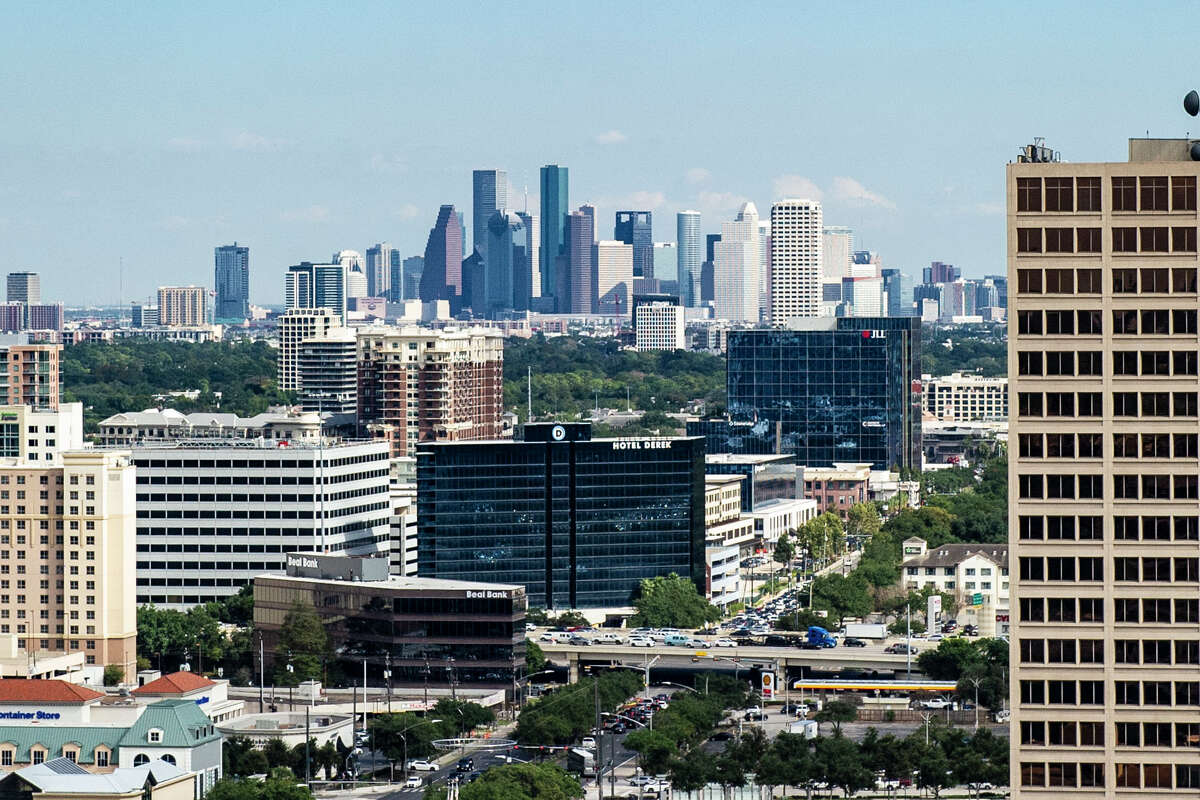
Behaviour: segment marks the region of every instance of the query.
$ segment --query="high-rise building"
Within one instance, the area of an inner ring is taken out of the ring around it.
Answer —
[[[597,299],[596,304],[597,313],[615,315],[628,315],[631,311],[630,305],[634,281],[634,261],[635,247],[620,241],[606,241],[598,241],[594,247],[593,259],[595,266]]]
[[[64,325],[64,307],[62,303],[46,303],[42,304],[26,305],[26,327],[31,330],[44,331],[48,330],[62,332]]]
[[[677,213],[677,248],[678,260],[677,277],[681,302],[685,307],[694,307],[700,305],[701,293],[700,289],[701,269],[704,254],[701,230],[701,215],[699,211],[687,210]]]
[[[955,282],[961,278],[961,271],[958,267],[940,262],[931,262],[931,266],[923,269],[923,283],[927,284]]]
[[[530,270],[528,282],[530,290],[530,298],[540,298],[542,294],[540,262],[540,221],[537,215],[526,212],[517,212],[524,226],[525,244],[525,250]]]
[[[470,246],[478,250],[486,263],[488,262],[489,226],[494,213],[509,208],[508,197],[508,180],[506,171],[498,169],[473,170],[472,177],[472,237]]]
[[[734,420],[764,422],[763,435],[778,435],[780,452],[794,453],[798,464],[823,467],[838,462],[872,463],[878,469],[917,467],[921,462],[921,409],[920,386],[921,321],[915,318],[796,318],[784,329],[730,330],[727,351],[727,392],[729,413]]]
[[[883,279],[879,277],[843,277],[841,299],[850,305],[852,315],[856,317],[877,317],[884,316],[887,311],[884,305]]]
[[[18,333],[26,329],[26,304],[18,302],[0,303],[0,332],[9,333]]]
[[[822,253],[821,257],[822,271],[822,281],[830,283],[840,282],[841,278],[851,275],[851,270],[853,247],[853,234],[851,228],[840,226],[825,226],[822,230]]]
[[[296,356],[298,391],[303,410],[334,414],[355,414],[357,406],[357,342],[353,328],[337,327],[301,342]]]
[[[448,300],[455,304],[462,293],[462,277],[461,270],[463,258],[462,227],[453,205],[442,205],[436,221],[429,235],[424,255],[423,268],[418,295],[422,301]]]
[[[532,293],[530,282],[532,273],[528,248],[529,236],[523,217],[515,212],[500,210],[494,212],[485,229],[489,241],[487,254],[484,258],[487,306],[476,310],[477,314],[528,310]]]
[[[822,240],[823,220],[821,203],[811,200],[784,199],[773,204],[771,209],[772,243],[770,278],[770,321],[775,324],[784,324],[791,319],[815,317],[821,313],[822,291]]]
[[[704,444],[701,438],[592,439],[588,423],[534,423],[525,425],[523,441],[425,444],[418,450],[418,564],[421,577],[481,580],[525,586],[531,605],[554,609],[628,607],[640,580],[675,573],[694,581],[704,591]]]
[[[326,308],[289,308],[278,319],[279,345],[277,363],[279,389],[286,391],[297,391],[301,389],[299,365],[299,358],[302,345],[305,341],[327,337],[331,329],[340,327],[343,318],[333,310]]]
[[[327,309],[344,321],[347,307],[345,288],[346,272],[341,263],[317,264],[303,261],[301,264],[290,267],[285,280],[285,305],[287,309]]]
[[[378,243],[365,251],[365,265],[367,284],[367,297],[381,297],[392,299],[390,295],[393,263],[398,268],[400,263],[395,251],[386,243]]]
[[[358,423],[374,436],[390,439],[395,456],[413,456],[419,442],[501,438],[503,434],[503,337],[498,333],[476,329],[437,332],[414,327],[399,328],[373,327],[358,331],[359,356]]]
[[[157,291],[161,326],[194,327],[203,325],[208,323],[207,308],[207,293],[204,287],[189,286],[185,287],[159,287]]]
[[[565,233],[569,202],[569,168],[551,164],[540,168],[540,213],[541,239],[539,249],[542,297],[555,296],[562,281],[558,273],[559,257],[565,255]],[[557,298],[558,311],[570,311],[570,296]]]
[[[633,325],[635,337],[635,348],[640,351],[655,350],[686,350],[686,339],[685,310],[677,296],[657,295],[635,295],[633,299]]]
[[[41,304],[40,275],[34,272],[15,272],[7,274],[7,302],[19,302],[27,304]]]
[[[60,368],[62,345],[50,343],[0,345],[0,358],[7,366],[0,374],[0,404],[15,405],[26,405],[39,410],[53,410],[59,407],[61,385]]]
[[[1009,306],[1008,351],[1010,395],[1009,530],[1012,572],[1011,786],[1014,798],[1195,796],[1200,789],[1200,671],[1200,597],[1200,551],[1197,342],[1197,188],[1200,172],[1188,139],[1129,139],[1129,162],[1059,162],[1035,144],[1006,167]]]
[[[654,278],[652,219],[652,211],[617,211],[615,219],[614,240],[633,246],[633,277],[649,280]]]
[[[882,269],[883,289],[887,303],[886,316],[910,316],[914,314],[913,307],[913,288],[911,278],[896,269]]]
[[[214,248],[215,277],[214,284],[216,294],[214,316],[216,321],[223,322],[240,323],[249,318],[249,247],[232,244]]]
[[[404,259],[402,263],[403,291],[402,299],[418,299],[420,286],[424,268],[424,256],[411,256]]]
[[[562,299],[569,299],[569,305],[565,310],[569,313],[581,314],[594,313],[597,305],[596,280],[596,267],[594,257],[595,229],[595,207],[586,204],[567,216],[564,229],[566,262],[567,266],[565,294],[559,293],[560,307]]]
[[[714,300],[717,318],[726,320],[759,323],[761,262],[760,255],[760,237],[758,213],[753,203],[748,202],[743,205],[733,222],[722,222],[722,232],[713,247],[714,261]]]
[[[340,264],[344,272],[344,280],[345,294],[347,298],[368,297],[368,282],[365,270],[365,262],[361,253],[353,250],[342,250],[332,256],[331,263]]]
[[[677,284],[678,268],[678,248],[675,242],[655,242],[653,247],[654,269],[655,278],[660,284],[673,282]],[[673,292],[678,296],[678,291]]]
[[[134,303],[131,307],[131,325],[135,328],[146,328],[155,327],[159,325],[158,307]]]

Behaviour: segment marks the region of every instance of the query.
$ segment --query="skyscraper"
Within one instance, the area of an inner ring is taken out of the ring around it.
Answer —
[[[822,282],[834,283],[851,274],[851,268],[853,248],[853,236],[851,228],[840,226],[827,226],[822,229]]]
[[[594,248],[594,258],[596,277],[596,310],[599,314],[630,315],[634,278],[634,254],[636,250],[632,245],[617,241],[598,241]]]
[[[368,297],[368,283],[362,254],[353,250],[343,250],[333,255],[331,262],[341,264],[345,274],[344,279],[345,294],[347,298]]]
[[[235,244],[216,247],[214,251],[216,297],[214,315],[217,322],[229,322],[240,323],[249,317],[248,288],[248,270],[249,248]]]
[[[540,214],[541,236],[539,257],[540,262],[542,297],[556,295],[560,282],[557,270],[559,256],[564,255],[565,247],[564,235],[569,203],[568,194],[568,168],[552,164],[540,168]],[[570,307],[570,297],[558,298],[558,308],[563,311]]]
[[[462,291],[461,265],[463,248],[461,239],[462,231],[454,205],[442,205],[436,221],[429,234],[424,256],[424,263],[419,292],[421,301],[428,302],[443,299],[451,301],[453,306]]]
[[[526,212],[516,212],[523,222],[526,241],[526,251],[530,269],[529,283],[530,291],[530,298],[541,298],[542,292],[540,261],[540,221],[537,215]]]
[[[567,216],[564,234],[568,275],[568,292],[565,298],[560,298],[560,304],[564,299],[569,301],[568,313],[585,314],[595,312],[597,300],[596,288],[597,282],[594,254],[595,232],[595,207],[586,204]]]
[[[207,324],[207,293],[204,287],[186,286],[188,287],[159,287],[157,292],[161,326],[170,326],[193,327]]]
[[[717,318],[732,321],[757,323],[759,318],[760,258],[760,238],[758,212],[752,201],[743,205],[734,221],[722,223],[721,239],[714,244],[714,299]]]
[[[531,271],[528,252],[528,237],[523,218],[514,212],[500,210],[494,212],[487,226],[488,246],[488,256],[484,263],[487,309],[477,309],[476,314],[485,311],[489,313],[528,309],[531,295],[530,281]]]
[[[298,265],[291,266],[285,277],[285,305],[287,309],[306,309],[325,308],[344,321],[347,307],[345,289],[345,269],[340,263],[324,264],[315,264],[311,262],[303,262]]]
[[[773,204],[771,211],[772,242],[770,276],[770,322],[781,325],[791,319],[819,316],[822,298],[822,234],[823,224],[822,205],[817,201],[798,199],[785,199]]]
[[[654,279],[652,220],[652,213],[648,211],[618,211],[615,216],[614,239],[633,246],[633,277],[649,280]]]
[[[403,259],[399,250],[391,249],[389,253],[388,268],[389,278],[386,296],[389,301],[396,302],[409,298],[405,291],[403,264]]]
[[[16,272],[7,274],[7,302],[20,302],[28,304],[37,304],[41,302],[40,275],[34,272]]]
[[[681,301],[684,306],[693,307],[700,305],[700,290],[701,268],[704,253],[701,231],[701,215],[699,211],[688,210],[677,213],[678,284]]]
[[[497,169],[473,170],[472,179],[473,196],[472,211],[472,239],[470,245],[478,250],[486,263],[488,258],[489,228],[491,218],[497,211],[508,208],[508,180],[506,171]]]
[[[393,262],[393,249],[386,243],[379,243],[367,249],[365,255],[365,267],[367,286],[366,290],[369,297],[388,297],[391,284],[391,270]]]
[[[913,288],[911,278],[898,270],[886,268],[882,270],[883,288],[886,296],[887,306],[886,315],[891,317],[900,316],[911,316],[913,312]]]

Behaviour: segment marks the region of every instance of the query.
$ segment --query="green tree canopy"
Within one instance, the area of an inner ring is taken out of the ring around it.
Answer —
[[[294,686],[305,680],[320,680],[322,676],[322,667],[332,654],[328,635],[313,606],[297,603],[289,611],[280,629],[279,642],[276,650],[275,681],[278,686]],[[291,663],[293,671],[286,669]]]
[[[672,573],[667,576],[643,579],[640,583],[634,605],[638,612],[629,619],[629,626],[695,628],[720,619],[722,613],[700,594],[691,580]]]
[[[459,793],[460,800],[576,800],[584,796],[582,786],[576,778],[555,764],[543,763],[539,764],[516,764],[493,767],[487,770],[476,780],[462,787]]]
[[[312,792],[301,783],[297,782],[296,776],[287,767],[276,767],[265,780],[254,780],[246,778],[225,778],[217,782],[205,796],[207,800],[312,800]]]

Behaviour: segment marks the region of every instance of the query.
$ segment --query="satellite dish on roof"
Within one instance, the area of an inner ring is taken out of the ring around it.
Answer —
[[[1193,161],[1200,161],[1200,142],[1196,142],[1191,145],[1190,152],[1190,156]]]
[[[1195,90],[1190,90],[1185,97],[1183,103],[1185,111],[1192,116],[1196,116],[1200,111],[1200,94]]]

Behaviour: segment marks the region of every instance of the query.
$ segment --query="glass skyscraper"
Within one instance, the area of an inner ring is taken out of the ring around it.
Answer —
[[[727,396],[731,419],[777,423],[781,452],[795,454],[798,465],[822,467],[838,462],[870,463],[877,469],[919,466],[921,453],[921,407],[920,384],[921,322],[916,318],[861,317],[794,320],[788,329],[735,330],[729,333],[727,359]]]
[[[540,197],[541,237],[539,253],[542,297],[556,295],[558,289],[557,258],[565,253],[564,246],[565,218],[568,212],[568,168],[555,165],[546,165],[540,169]],[[569,298],[559,299],[559,303],[569,303]]]
[[[472,236],[471,247],[480,251],[486,263],[488,254],[489,238],[489,225],[493,215],[498,211],[508,209],[508,180],[506,171],[495,169],[473,170],[472,221]]]
[[[248,247],[235,244],[216,247],[214,251],[215,269],[214,285],[216,294],[214,317],[217,322],[228,321],[240,323],[249,317],[248,289]]]
[[[590,439],[591,425],[586,423],[542,423],[525,425],[525,440],[423,444],[418,451],[418,575],[427,577],[511,583],[525,586],[531,606],[554,608],[629,607],[641,579],[675,573],[693,580],[702,592],[705,579],[704,520],[704,445],[700,438]]]
[[[654,279],[652,220],[652,213],[648,211],[618,211],[615,216],[614,239],[633,246],[633,276],[637,278]]]
[[[700,305],[700,294],[701,268],[704,252],[703,240],[700,229],[701,221],[700,212],[688,210],[677,213],[677,250],[678,260],[677,277],[681,301],[684,306],[693,307]]]

